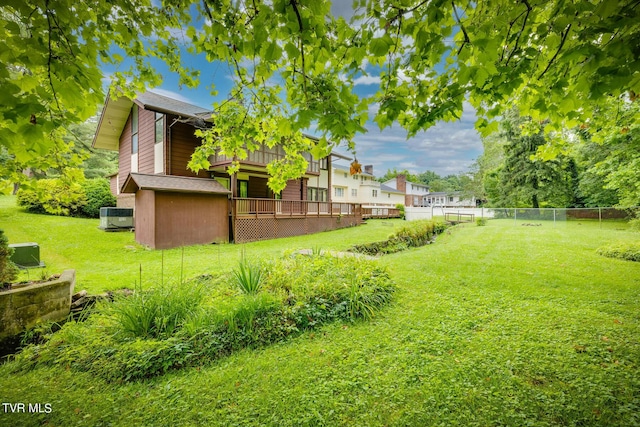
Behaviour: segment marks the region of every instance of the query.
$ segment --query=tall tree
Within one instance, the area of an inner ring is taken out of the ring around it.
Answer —
[[[554,207],[566,207],[574,203],[574,196],[577,182],[573,181],[572,160],[562,155],[552,160],[544,161],[536,157],[539,148],[547,143],[539,125],[537,133],[530,134],[531,130],[535,125],[530,118],[519,118],[516,111],[512,111],[501,122],[502,131],[500,135],[505,139],[504,152],[504,163],[487,175],[487,191],[493,205],[503,207],[528,207],[539,208],[543,204]],[[528,128],[529,133],[523,133],[523,128]]]

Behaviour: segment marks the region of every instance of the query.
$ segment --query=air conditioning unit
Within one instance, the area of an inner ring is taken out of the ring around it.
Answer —
[[[37,243],[30,242],[26,243],[10,244],[9,247],[14,249],[14,252],[10,258],[11,261],[19,267],[22,268],[45,267],[44,263],[40,261],[40,249]]]
[[[133,215],[133,208],[102,207],[100,210],[100,224],[99,228],[107,231],[122,230],[129,230],[134,228]]]

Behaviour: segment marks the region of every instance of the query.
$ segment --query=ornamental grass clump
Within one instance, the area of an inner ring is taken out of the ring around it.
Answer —
[[[165,338],[174,334],[187,322],[198,313],[204,294],[203,287],[193,283],[183,283],[175,286],[164,285],[145,290],[139,289],[130,296],[120,296],[111,304],[104,306],[103,311],[113,318],[117,326],[118,332],[132,337],[145,338]]]
[[[257,294],[260,290],[262,286],[262,266],[258,263],[253,263],[249,261],[243,256],[239,263],[238,267],[233,272],[235,280],[237,286],[244,294],[253,295]]]

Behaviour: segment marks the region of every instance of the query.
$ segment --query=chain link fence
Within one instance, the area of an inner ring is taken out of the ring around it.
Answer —
[[[640,213],[640,207],[622,209],[611,207],[585,208],[465,208],[452,208],[434,206],[430,207],[405,207],[405,216],[407,220],[457,217],[469,222],[480,218],[510,220],[516,225],[528,223],[544,223],[556,225],[573,221],[596,221],[601,223],[605,221],[627,221],[637,217]]]

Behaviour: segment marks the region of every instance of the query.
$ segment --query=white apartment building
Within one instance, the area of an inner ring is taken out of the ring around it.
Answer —
[[[394,178],[383,183],[386,186],[403,194],[404,196],[404,205],[409,207],[412,206],[424,206],[424,196],[429,195],[429,189],[427,185],[420,183],[415,183],[407,180],[405,175],[400,174]]]
[[[340,165],[332,164],[331,173],[332,201],[338,202],[359,203],[366,207],[383,206],[394,207],[398,204],[404,204],[404,194],[398,190],[382,184],[376,180],[373,174],[373,165],[364,166],[364,170],[360,173],[351,175],[349,167]]]

